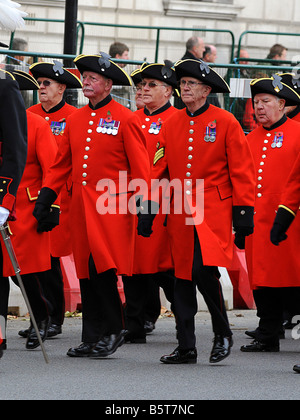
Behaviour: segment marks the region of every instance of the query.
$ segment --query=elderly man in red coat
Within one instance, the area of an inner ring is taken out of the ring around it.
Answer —
[[[161,358],[161,362],[170,364],[189,363],[196,363],[197,358],[194,317],[197,311],[196,286],[203,295],[211,314],[214,334],[214,343],[210,358],[210,363],[216,363],[229,356],[232,343],[232,334],[228,320],[220,282],[219,266],[230,267],[233,255],[233,246],[232,223],[236,231],[236,243],[241,245],[245,236],[253,233],[254,183],[254,167],[249,147],[240,125],[233,115],[224,110],[208,104],[207,97],[211,92],[229,92],[229,88],[225,81],[204,62],[193,60],[182,60],[175,64],[176,75],[180,83],[182,99],[187,107],[170,117],[163,126],[162,139],[154,158],[152,178],[159,179],[165,178],[171,181],[174,193],[171,201],[167,227],[169,231],[176,278],[175,289],[175,304],[179,346],[174,352]],[[153,218],[155,213],[155,188],[151,188],[150,213],[146,204],[144,212],[139,219],[139,233],[143,236],[151,235]]]
[[[160,314],[161,307],[158,288],[162,287],[167,298],[171,303],[173,312],[175,312],[173,302],[173,291],[175,280],[173,274],[173,263],[167,230],[164,224],[166,216],[162,213],[156,216],[154,232],[150,239],[136,235],[136,239],[133,271],[134,275],[130,277],[123,277],[124,289],[126,300],[126,315],[128,334],[125,338],[125,342],[146,343],[146,332],[144,327],[147,320],[147,298],[148,300],[148,308],[152,306],[152,316],[151,320],[153,327]],[[144,108],[136,111],[142,129],[145,134],[147,148],[150,160],[152,163],[162,134],[162,128],[168,118],[178,111],[170,103],[173,93],[177,86],[177,81],[173,64],[166,60],[164,64],[155,63],[143,65],[139,72],[134,71],[133,80],[141,79]]]
[[[279,340],[279,334],[282,324],[283,307],[286,295],[290,296],[291,289],[300,287],[300,262],[296,244],[299,240],[300,228],[300,220],[296,220],[290,230],[289,239],[280,247],[276,247],[269,241],[273,220],[272,215],[276,212],[292,166],[300,151],[300,128],[299,123],[285,116],[285,107],[300,104],[300,97],[291,87],[285,84],[281,76],[275,74],[272,78],[256,79],[251,84],[252,95],[256,117],[261,126],[248,135],[247,139],[254,158],[256,173],[256,195],[254,225],[255,223],[254,234],[246,240],[246,256],[250,280],[257,308],[257,314],[259,318],[259,325],[255,333],[255,339],[251,344],[242,346],[240,351],[247,352],[276,352],[280,351]]]
[[[110,93],[113,85],[131,85],[130,78],[122,69],[110,60],[106,53],[91,55],[80,55],[74,61],[83,77],[83,93],[89,100],[89,104],[78,110],[68,117],[65,132],[61,141],[56,159],[47,176],[35,208],[35,217],[40,220],[47,216],[50,207],[71,173],[73,186],[71,204],[72,244],[77,276],[80,280],[83,314],[83,323],[82,344],[68,351],[69,357],[104,357],[114,353],[123,342],[126,333],[124,329],[122,307],[117,287],[117,275],[132,275],[136,215],[126,208],[131,197],[130,180],[149,178],[150,168],[148,155],[145,145],[145,140],[136,115],[112,99]]]

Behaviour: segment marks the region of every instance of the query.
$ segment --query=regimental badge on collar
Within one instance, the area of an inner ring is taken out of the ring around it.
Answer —
[[[207,125],[206,130],[205,136],[204,138],[205,142],[209,143],[209,142],[213,143],[216,141],[217,129],[217,122],[218,121],[214,120]]]
[[[120,125],[120,121],[113,120],[111,113],[108,111],[106,118],[100,118],[98,126],[96,130],[99,133],[106,134],[116,136],[118,133]]]
[[[275,135],[273,142],[271,145],[272,148],[274,149],[279,148],[279,149],[283,146],[283,142],[284,138],[283,132],[276,132]]]

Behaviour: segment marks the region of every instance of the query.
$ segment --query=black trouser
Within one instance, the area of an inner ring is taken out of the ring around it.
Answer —
[[[194,249],[194,256],[192,274],[192,281],[180,279],[176,279],[174,294],[175,298],[176,316],[179,347],[182,349],[191,349],[196,346],[195,327],[195,316],[198,310],[197,297],[195,292],[197,287],[204,299],[210,313],[212,321],[213,334],[228,337],[232,335],[230,328],[223,296],[222,288],[219,280],[220,276],[218,268],[203,265],[202,255],[199,240],[195,230]]]
[[[96,343],[104,335],[118,334],[124,327],[123,307],[117,286],[117,276],[113,269],[107,271],[103,273],[97,273],[93,258],[89,258],[89,279],[80,279],[80,284],[82,304],[83,323],[82,336],[82,341],[86,343]]]
[[[277,345],[279,342],[279,334],[282,328],[282,317],[287,298],[289,298],[293,293],[294,289],[295,289],[297,296],[298,288],[279,288],[264,287],[253,291],[254,298],[257,309],[257,315],[260,319],[258,328],[256,331],[256,336],[257,340],[269,345]]]
[[[39,272],[41,273],[24,274],[21,276],[28,299],[35,318],[37,323],[41,322],[51,316],[52,308],[51,304],[45,297],[43,290],[43,285],[45,281],[46,276],[46,272]],[[10,289],[9,284],[9,279],[5,277],[0,277],[0,315],[7,319],[8,308],[9,292]],[[16,285],[19,285],[16,277],[14,276],[12,279]]]
[[[144,325],[146,320],[150,320],[151,322],[155,323],[160,314],[161,306],[159,292],[160,287],[163,289],[167,299],[171,304],[171,309],[176,316],[176,311],[174,305],[174,290],[175,278],[172,272],[168,271],[169,272],[161,272],[153,274],[139,274],[131,276],[123,276],[123,281],[126,304],[125,310],[126,316],[126,327],[133,335],[141,338],[146,336],[145,335]]]
[[[43,284],[44,291],[47,298],[51,303],[53,309],[51,316],[51,323],[57,325],[63,325],[65,312],[65,305],[64,288],[63,277],[59,257],[51,257],[51,269],[47,271],[47,275]]]

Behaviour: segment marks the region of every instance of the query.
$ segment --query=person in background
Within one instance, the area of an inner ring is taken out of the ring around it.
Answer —
[[[259,325],[255,332],[254,341],[241,347],[241,352],[280,352],[280,333],[282,329],[283,313],[287,298],[300,287],[300,262],[295,245],[299,239],[300,231],[299,221],[294,223],[290,231],[290,238],[280,247],[274,247],[269,240],[273,221],[272,216],[276,211],[280,202],[280,197],[284,190],[290,170],[300,151],[300,123],[287,118],[285,114],[285,106],[291,106],[300,104],[300,97],[294,90],[284,83],[280,76],[276,75],[270,78],[255,79],[251,83],[251,90],[256,117],[261,126],[250,133],[247,138],[254,160],[256,173],[256,194],[254,224],[255,226],[253,235],[246,239],[245,251],[250,283],[257,309],[257,315],[259,319]],[[299,307],[299,303],[296,298],[295,307]],[[293,302],[289,302],[290,310]]]
[[[17,220],[9,222],[9,229],[11,233],[11,240],[18,263],[21,267],[23,283],[39,329],[42,341],[46,340],[52,308],[44,293],[44,287],[47,282],[47,270],[51,269],[50,248],[50,239],[49,232],[41,232],[45,227],[40,226],[32,214],[37,197],[47,170],[53,162],[57,151],[57,146],[47,122],[41,117],[27,110],[28,143],[27,160],[16,197],[15,208],[17,216]],[[39,86],[34,78],[27,73],[17,70],[12,73],[18,83],[20,90],[38,90]],[[18,283],[8,255],[4,253],[3,264],[3,274],[6,278],[11,277],[17,285]],[[27,335],[26,348],[32,350],[40,345],[36,332],[31,325]],[[55,224],[59,217],[59,204],[57,203],[52,206],[52,211],[46,224]]]
[[[217,58],[217,49],[215,46],[211,45],[207,45],[206,44],[205,49],[203,56],[203,61],[209,63],[215,63],[215,62]],[[208,96],[207,100],[209,103],[220,108],[221,108],[221,105],[217,94],[216,93],[212,93]]]
[[[39,103],[30,107],[29,111],[42,117],[47,123],[51,129],[54,138],[58,146],[65,130],[67,117],[77,110],[77,108],[65,102],[64,95],[66,89],[78,89],[82,87],[81,81],[75,75],[64,68],[61,63],[57,62],[52,63],[44,62],[32,64],[30,70],[40,87],[38,93],[39,99]],[[71,177],[66,183],[61,191],[60,202],[61,209],[60,220],[60,224],[50,233],[51,249],[51,269],[47,273],[48,282],[44,282],[44,291],[53,308],[51,320],[47,333],[48,339],[62,333],[62,326],[64,321],[65,305],[63,277],[60,258],[64,256],[68,256],[72,254],[72,247],[70,231],[70,206],[72,187]],[[18,332],[23,337],[27,337],[29,330],[27,329]]]
[[[125,338],[125,342],[138,343],[146,343],[145,325],[148,320],[148,326],[153,329],[161,311],[159,292],[162,286],[167,298],[171,303],[172,309],[175,314],[173,291],[175,280],[173,273],[174,270],[169,239],[166,228],[164,224],[166,216],[160,213],[155,220],[155,230],[153,235],[150,239],[137,236],[135,246],[133,276],[123,276],[124,289],[126,300],[126,317],[128,333]],[[141,81],[144,108],[136,111],[141,127],[145,134],[146,142],[150,163],[153,162],[155,154],[161,139],[162,128],[166,120],[177,111],[170,103],[173,93],[177,86],[177,81],[173,65],[170,61],[165,60],[165,64],[156,63],[144,65],[139,69],[139,74],[135,73],[135,78],[140,77]],[[153,315],[152,319],[147,319],[147,303],[149,308],[152,300]]]
[[[119,42],[115,42],[109,46],[109,55],[112,57],[110,58],[115,58],[121,60],[129,60],[129,48],[126,44]],[[118,63],[119,67],[124,68],[126,65],[126,63]]]

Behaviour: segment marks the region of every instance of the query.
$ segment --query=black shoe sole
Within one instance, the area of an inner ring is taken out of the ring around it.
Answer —
[[[161,358],[160,361],[161,362],[165,364],[174,364],[172,365],[179,364],[195,364],[197,363],[197,359],[192,359],[184,361],[177,362],[165,360]]]

